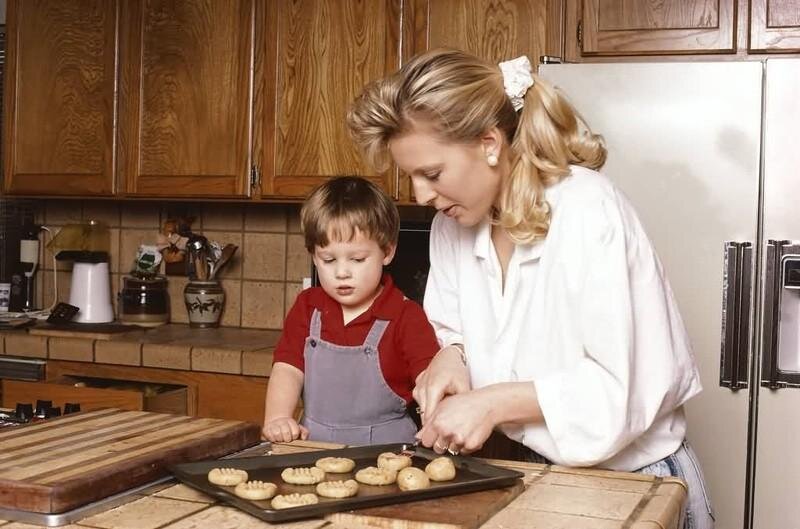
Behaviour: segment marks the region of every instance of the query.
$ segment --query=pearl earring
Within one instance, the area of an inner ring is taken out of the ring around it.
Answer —
[[[498,165],[498,159],[497,155],[493,153],[489,153],[486,157],[487,163],[490,167],[494,167]]]

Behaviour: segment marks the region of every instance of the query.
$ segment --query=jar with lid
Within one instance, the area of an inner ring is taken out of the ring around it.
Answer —
[[[119,295],[119,318],[121,322],[151,327],[162,325],[168,322],[170,313],[169,298],[167,287],[168,282],[165,276],[155,276],[151,278],[140,278],[126,275],[123,279],[123,287]]]

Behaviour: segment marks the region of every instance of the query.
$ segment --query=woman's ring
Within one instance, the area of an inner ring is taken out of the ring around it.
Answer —
[[[434,447],[438,449],[443,451],[448,450],[449,452],[449,448],[445,446],[441,446],[438,442],[438,441],[434,443]]]
[[[455,449],[452,449],[448,447],[447,450],[448,453],[454,456],[456,456],[459,454],[459,450]]]

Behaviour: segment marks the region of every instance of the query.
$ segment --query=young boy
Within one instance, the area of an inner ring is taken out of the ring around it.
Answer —
[[[300,212],[306,245],[316,267],[321,287],[310,288],[300,293],[286,319],[281,337],[276,347],[267,394],[263,435],[272,442],[288,442],[298,438],[358,445],[413,441],[417,429],[407,410],[415,380],[439,349],[434,332],[421,307],[404,296],[383,268],[394,258],[399,232],[399,214],[393,202],[375,185],[359,177],[339,177],[326,182],[311,194]],[[304,406],[303,422],[299,425],[293,417],[301,392]]]

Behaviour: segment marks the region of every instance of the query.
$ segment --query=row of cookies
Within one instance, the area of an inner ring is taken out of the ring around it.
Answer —
[[[370,485],[388,485],[396,482],[401,490],[416,490],[430,487],[430,480],[447,481],[453,479],[456,473],[453,461],[446,457],[437,458],[427,465],[424,472],[411,466],[411,458],[407,455],[388,452],[379,455],[376,467],[366,467],[357,472],[354,480],[323,481],[328,473],[340,474],[352,471],[355,467],[355,461],[347,458],[328,457],[317,460],[314,467],[297,467],[284,469],[281,474],[282,480],[289,484],[302,485],[316,485],[316,491],[320,496],[339,499],[357,495],[359,482]],[[313,493],[281,495],[275,496],[278,487],[274,484],[257,480],[249,481],[247,472],[241,469],[225,468],[213,468],[208,475],[209,482],[219,485],[235,487],[234,492],[237,496],[252,500],[264,500],[272,498],[272,508],[279,509],[318,503],[318,497]]]

